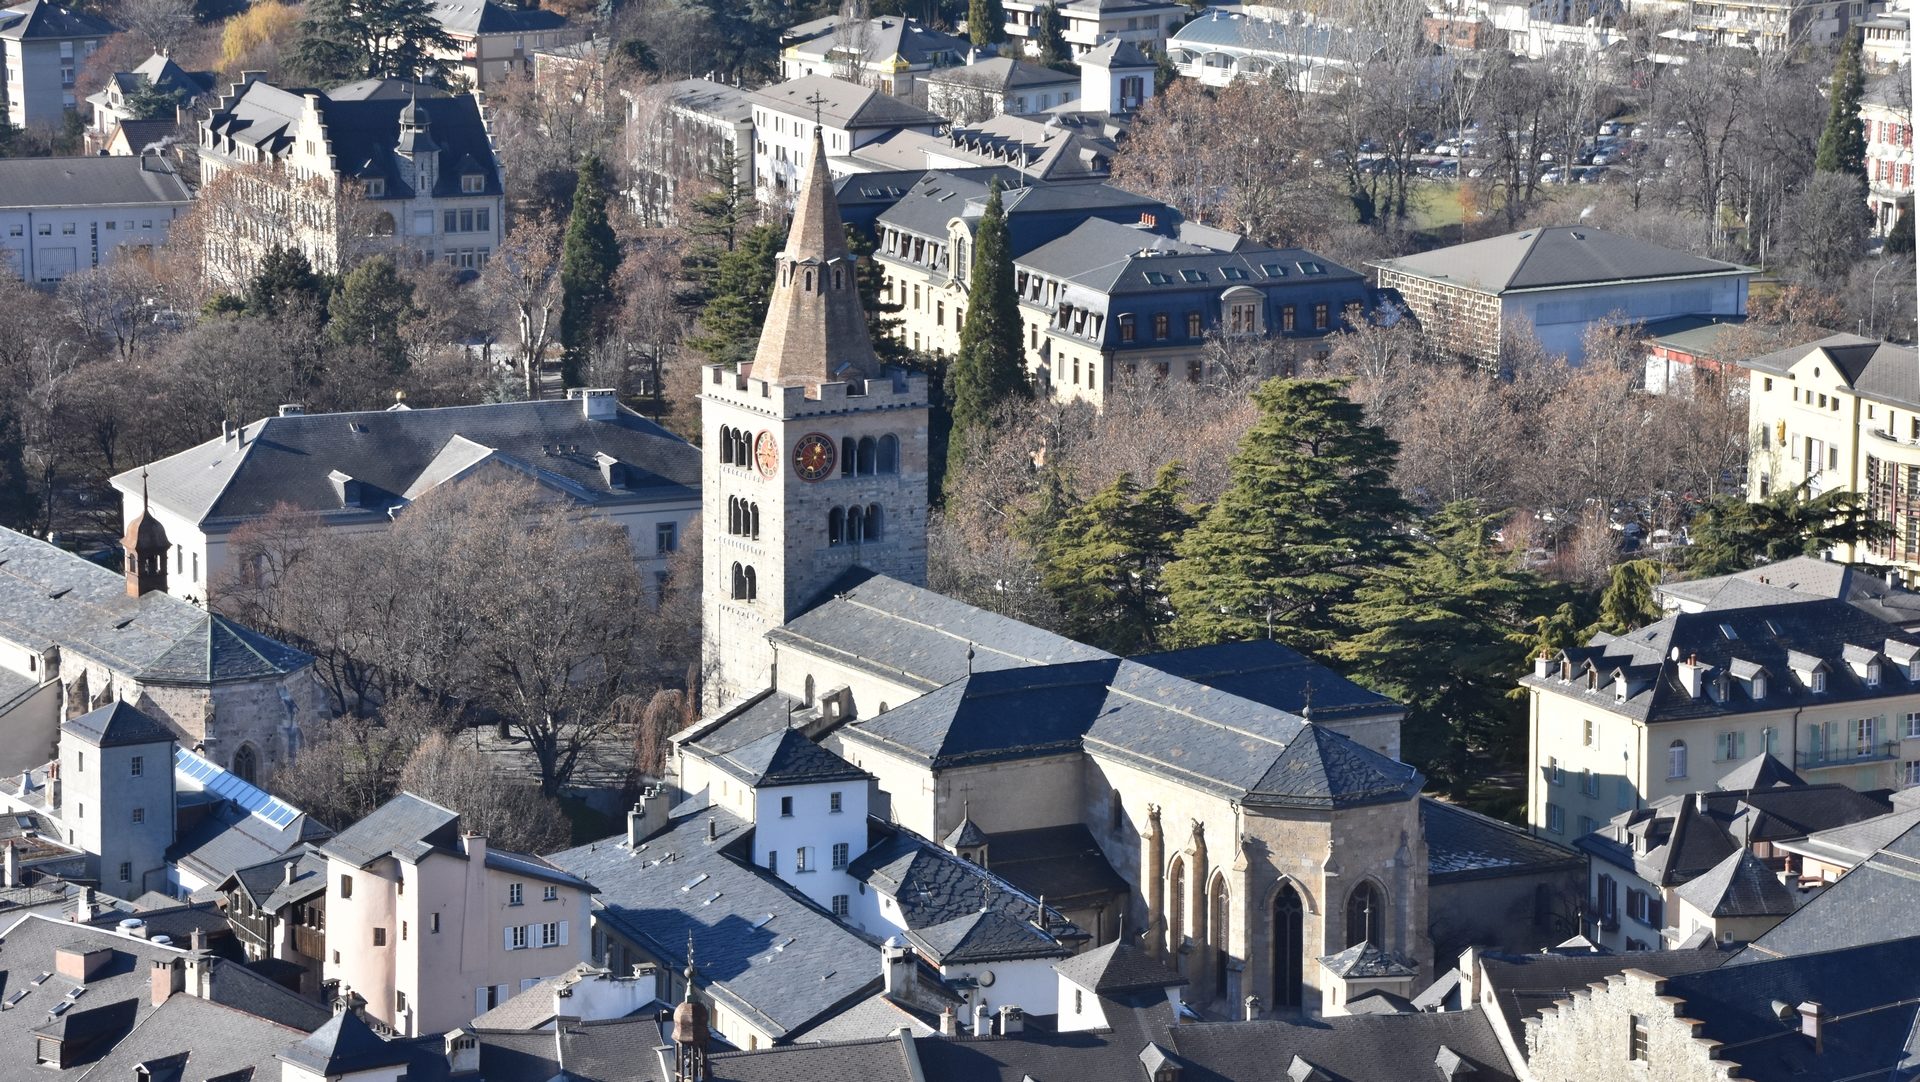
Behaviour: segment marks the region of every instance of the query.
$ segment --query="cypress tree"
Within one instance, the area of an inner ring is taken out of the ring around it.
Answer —
[[[613,282],[622,256],[606,212],[603,166],[597,156],[587,156],[578,167],[578,180],[563,246],[561,272],[563,299],[561,326],[563,386],[578,387],[592,350],[597,344],[614,299]]]
[[[1173,560],[1176,542],[1193,525],[1193,516],[1181,500],[1185,481],[1177,462],[1164,466],[1151,486],[1144,489],[1127,473],[1061,518],[1041,547],[1042,584],[1062,610],[1067,635],[1124,656],[1160,648],[1163,629],[1173,616],[1160,582],[1165,566]]]
[[[1829,114],[1817,147],[1815,166],[1816,171],[1847,173],[1867,181],[1865,161],[1866,146],[1863,123],[1860,118],[1860,107],[1865,88],[1865,79],[1860,60],[1858,35],[1849,35],[1835,66],[1829,86]]]
[[[1334,638],[1336,605],[1349,599],[1363,576],[1397,556],[1404,543],[1395,530],[1411,510],[1389,480],[1398,448],[1383,430],[1364,421],[1362,408],[1345,395],[1345,380],[1274,379],[1253,394],[1261,413],[1231,459],[1228,487],[1202,520],[1177,546],[1178,559],[1166,569],[1166,591],[1176,614],[1172,630],[1175,640],[1193,645],[1271,637],[1305,650],[1320,649]]]
[[[1006,17],[1000,0],[969,0],[967,29],[970,42],[977,47],[982,48],[1006,40],[1005,26]]]
[[[975,237],[966,315],[955,360],[948,370],[947,393],[952,420],[946,479],[950,484],[965,465],[968,441],[977,439],[991,424],[996,407],[1010,399],[1031,397],[1032,389],[1027,377],[1008,236],[998,180],[994,180]]]

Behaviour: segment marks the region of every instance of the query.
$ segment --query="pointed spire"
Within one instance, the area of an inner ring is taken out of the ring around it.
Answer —
[[[777,258],[773,296],[753,364],[751,376],[776,383],[803,385],[832,381],[855,381],[879,376],[881,367],[872,345],[858,292],[855,261],[847,246],[846,233],[827,166],[822,130],[816,125],[807,171],[798,191],[784,249]]]

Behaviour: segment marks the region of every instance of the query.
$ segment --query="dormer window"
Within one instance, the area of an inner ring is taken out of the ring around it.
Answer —
[[[1881,682],[1881,667],[1878,661],[1868,662],[1865,668],[1864,681],[1868,687],[1878,687]]]
[[[1628,682],[1625,673],[1617,674],[1614,681],[1615,698],[1616,702],[1625,702],[1629,694]]]
[[[1755,701],[1765,699],[1767,692],[1767,679],[1764,673],[1753,676],[1751,684],[1752,690],[1752,697]]]
[[[370,197],[383,197],[386,193],[385,179],[378,177],[366,179],[366,195]]]
[[[461,181],[461,191],[466,194],[479,194],[485,191],[485,179],[482,174],[474,173],[462,174]]]
[[[1816,693],[1824,693],[1827,689],[1827,674],[1823,671],[1816,670],[1807,675],[1810,690]]]

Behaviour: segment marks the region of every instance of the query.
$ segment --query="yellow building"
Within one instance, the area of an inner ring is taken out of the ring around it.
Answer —
[[[1920,368],[1915,349],[1844,333],[1745,361],[1750,373],[1750,424],[1753,437],[1749,491],[1755,498],[1805,484],[1810,496],[1840,490],[1866,493],[1871,515],[1894,525],[1894,535],[1888,542],[1844,546],[1831,554],[1840,561],[1896,564],[1909,573],[1920,572]]]
[[[1625,811],[1696,789],[1764,751],[1789,764],[1810,783],[1841,783],[1863,791],[1920,783],[1920,635],[1912,635],[1842,600],[1822,599],[1676,614],[1624,636],[1599,635],[1591,644],[1539,659],[1523,683],[1529,690],[1529,824],[1537,834],[1570,842]]]

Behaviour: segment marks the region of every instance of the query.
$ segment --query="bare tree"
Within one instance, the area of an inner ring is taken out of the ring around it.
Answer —
[[[459,812],[463,830],[485,835],[490,846],[530,854],[556,851],[570,844],[570,823],[558,801],[543,794],[537,785],[501,773],[487,754],[458,739],[439,732],[430,733],[406,760],[398,778],[399,789]]]
[[[525,397],[531,400],[540,398],[540,376],[548,349],[557,335],[561,301],[559,270],[562,231],[556,220],[537,212],[521,216],[489,261],[483,276],[483,286],[516,327],[515,352]]]

